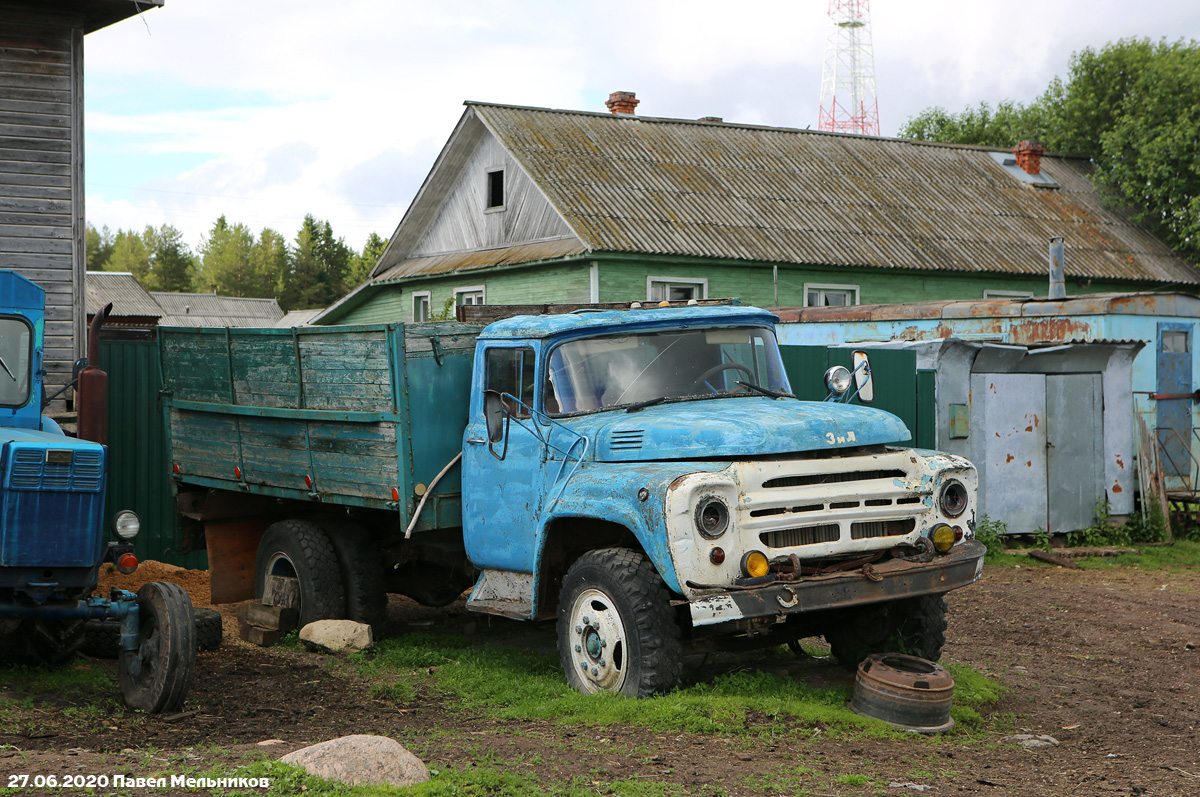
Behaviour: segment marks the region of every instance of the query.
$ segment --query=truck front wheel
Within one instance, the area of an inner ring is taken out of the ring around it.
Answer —
[[[947,606],[941,595],[928,595],[866,606],[839,615],[834,625],[824,634],[833,655],[845,667],[856,668],[861,661],[873,653],[895,652],[913,655],[932,661],[939,660],[945,640]]]
[[[568,684],[582,693],[609,691],[632,697],[645,697],[672,689],[678,682],[682,669],[682,650],[679,627],[669,603],[669,592],[647,557],[628,549],[610,548],[587,552],[570,567],[563,581],[558,610],[557,636],[561,662]]]

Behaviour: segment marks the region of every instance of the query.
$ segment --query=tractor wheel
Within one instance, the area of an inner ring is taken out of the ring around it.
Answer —
[[[84,639],[80,651],[86,655],[97,658],[117,658],[119,654],[121,621],[113,619],[91,620],[86,622]],[[209,651],[220,647],[223,637],[223,624],[221,615],[217,610],[208,608],[194,608],[197,645],[199,651]]]
[[[195,674],[196,650],[195,620],[192,604],[186,592],[178,585],[152,581],[138,590],[139,624],[139,639],[137,651],[121,651],[118,667],[118,677],[124,701],[129,708],[155,714],[179,709],[186,698]]]

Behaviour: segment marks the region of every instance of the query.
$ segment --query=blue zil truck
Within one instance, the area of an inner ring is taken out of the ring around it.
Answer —
[[[481,328],[457,322],[290,329],[160,329],[165,418],[178,503],[188,537],[208,545],[214,602],[261,597],[268,575],[295,578],[299,586],[301,623],[333,616],[380,624],[391,591],[429,605],[445,605],[470,588],[467,608],[512,618],[555,621],[566,680],[579,691],[645,696],[675,687],[689,650],[798,643],[800,638],[823,635],[840,661],[853,666],[869,653],[902,650],[937,660],[945,638],[945,593],[979,579],[985,547],[975,540],[977,471],[962,457],[904,446],[911,435],[899,419],[883,411],[839,401],[809,402],[794,398],[777,346],[772,313],[738,306],[687,306],[510,317]],[[869,364],[861,354],[855,379],[844,368],[826,375],[834,397],[855,385],[870,390]]]
[[[138,567],[133,542],[141,528],[137,515],[129,509],[106,513],[107,449],[98,443],[66,436],[56,422],[43,414],[43,343],[45,316],[43,289],[16,273],[0,270],[0,659],[24,664],[60,664],[70,660],[83,643],[86,620],[120,620],[118,679],[127,706],[154,713],[177,709],[184,701],[192,683],[196,650],[193,609],[187,594],[175,584],[148,583],[136,594],[115,590],[107,597],[93,595],[100,566],[106,562],[129,574]]]

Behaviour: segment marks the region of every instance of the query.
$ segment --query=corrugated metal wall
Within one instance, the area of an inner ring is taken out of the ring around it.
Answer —
[[[899,417],[912,433],[911,446],[923,448],[935,448],[935,401],[933,371],[917,370],[915,352],[871,349],[869,354],[875,390],[875,400],[869,406],[889,412]],[[828,368],[835,365],[851,366],[852,349],[818,346],[783,346],[779,349],[793,391],[800,399],[820,401],[828,394],[822,377]],[[862,404],[855,398],[853,403]]]
[[[207,555],[204,551],[185,553],[180,551],[172,496],[169,481],[169,467],[158,397],[161,384],[157,342],[150,340],[101,340],[101,367],[108,373],[109,385],[108,439],[110,468],[107,496],[107,515],[124,508],[136,510],[142,522],[142,532],[137,541],[137,554],[140,560],[155,560],[195,569],[207,568]]]

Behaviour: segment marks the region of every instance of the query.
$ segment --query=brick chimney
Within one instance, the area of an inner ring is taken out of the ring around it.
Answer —
[[[610,94],[609,98],[605,104],[613,114],[635,114],[635,108],[639,103],[634,92],[618,91]]]
[[[1041,142],[1034,140],[1021,140],[1013,149],[1017,165],[1030,175],[1040,175],[1040,161],[1046,150]]]

